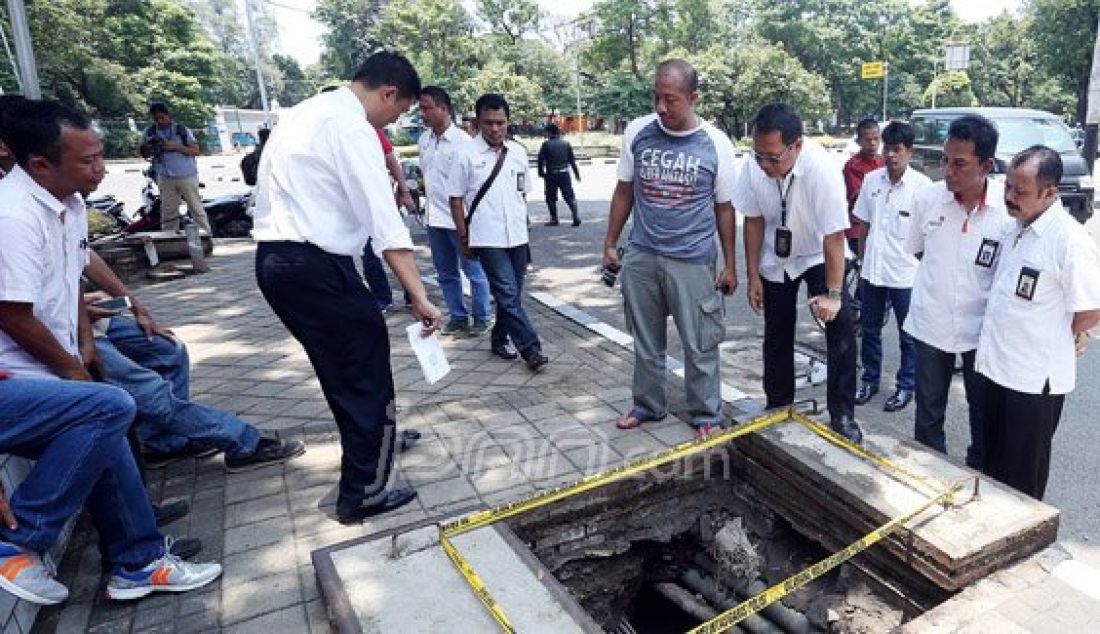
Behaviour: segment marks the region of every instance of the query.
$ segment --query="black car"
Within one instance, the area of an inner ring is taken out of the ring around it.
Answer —
[[[1061,154],[1064,170],[1059,189],[1061,199],[1068,211],[1080,222],[1085,223],[1092,215],[1094,194],[1093,179],[1069,129],[1060,117],[1044,111],[1014,108],[956,108],[924,109],[914,111],[911,118],[916,137],[911,165],[934,180],[943,178],[942,151],[950,123],[963,115],[977,114],[991,120],[998,127],[999,137],[994,174],[1003,174],[1008,163],[1015,154],[1033,145],[1040,144],[1048,146]]]

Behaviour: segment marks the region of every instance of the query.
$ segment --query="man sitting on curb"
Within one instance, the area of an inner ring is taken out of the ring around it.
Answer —
[[[0,426],[0,450],[36,460],[33,470],[13,494],[10,505],[0,502],[0,588],[20,598],[40,604],[56,604],[68,598],[68,590],[54,578],[41,556],[55,545],[67,520],[86,504],[99,534],[105,563],[111,569],[105,594],[113,600],[137,599],[156,591],[180,592],[204,587],[222,574],[220,564],[188,564],[169,552],[169,541],[157,530],[153,511],[125,436],[136,409],[132,399],[119,389],[90,382],[100,367],[79,292],[79,279],[87,250],[87,218],[80,192],[94,188],[104,175],[102,144],[86,117],[54,101],[28,101],[4,116],[5,140],[18,164],[0,183],[0,287]]]

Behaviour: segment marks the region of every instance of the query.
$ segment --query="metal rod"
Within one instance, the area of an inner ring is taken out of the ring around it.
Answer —
[[[27,19],[23,0],[7,0],[8,11],[10,17],[16,54],[22,80],[21,87],[24,96],[29,99],[41,99],[41,92],[31,36]]]
[[[264,112],[264,119],[265,125],[270,125],[270,111],[267,94],[261,67],[261,60],[254,22],[252,0],[245,0],[246,18],[247,21],[252,52],[261,101]]]

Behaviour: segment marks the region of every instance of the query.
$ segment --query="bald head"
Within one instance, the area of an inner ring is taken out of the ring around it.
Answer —
[[[674,77],[680,85],[684,93],[689,94],[698,91],[698,76],[697,72],[692,65],[683,59],[674,58],[666,60],[660,64],[657,69],[656,76],[658,80],[663,76]]]

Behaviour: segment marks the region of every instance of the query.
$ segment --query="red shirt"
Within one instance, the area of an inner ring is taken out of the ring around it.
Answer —
[[[851,213],[860,191],[864,177],[873,170],[881,168],[885,166],[884,158],[877,154],[869,159],[864,157],[860,152],[851,157],[843,167],[843,174],[847,193],[849,216],[851,227],[844,234],[849,238],[859,238],[864,236],[865,228],[859,220],[854,217]]]

